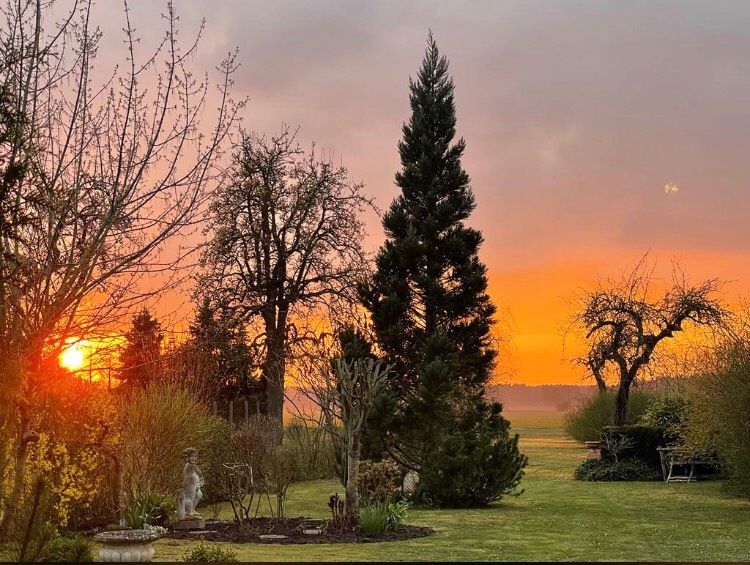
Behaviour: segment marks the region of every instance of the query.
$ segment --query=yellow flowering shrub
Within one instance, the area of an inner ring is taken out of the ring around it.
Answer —
[[[39,440],[31,445],[27,457],[28,477],[40,473],[48,478],[52,494],[58,498],[57,517],[59,526],[82,527],[113,520],[115,513],[112,483],[113,468],[111,455],[115,452],[119,438],[114,424],[116,415],[110,392],[100,385],[76,381],[66,383],[65,390],[58,389],[46,392],[54,395],[52,403],[41,403],[46,410],[39,410],[35,418],[38,422],[35,427],[40,433]]]

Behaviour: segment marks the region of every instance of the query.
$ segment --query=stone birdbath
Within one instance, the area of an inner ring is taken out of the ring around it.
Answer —
[[[94,540],[102,545],[99,549],[99,556],[102,561],[113,562],[150,562],[156,552],[151,543],[161,537],[161,533],[151,530],[118,530],[114,531],[102,532],[94,536]]]

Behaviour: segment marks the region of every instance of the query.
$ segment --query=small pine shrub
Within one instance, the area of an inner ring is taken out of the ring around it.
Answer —
[[[94,562],[93,547],[92,542],[87,538],[79,534],[75,534],[69,537],[60,537],[52,541],[47,552],[45,562],[70,562],[75,563],[90,562]]]
[[[193,548],[182,560],[186,562],[239,562],[236,552],[229,549],[225,549],[216,544],[212,545],[201,543],[198,546]]]
[[[599,440],[603,429],[612,424],[615,402],[615,393],[610,391],[598,393],[583,402],[566,414],[565,431],[575,439],[582,442]],[[644,413],[655,394],[634,389],[631,393],[628,408],[628,417],[626,423],[631,424],[636,423]]]
[[[574,475],[576,480],[597,482],[616,481],[650,481],[661,480],[661,473],[648,464],[636,459],[616,462],[604,460],[588,460],[581,463],[575,471]]]
[[[382,535],[388,530],[390,525],[389,520],[389,514],[387,506],[382,504],[364,506],[360,509],[359,516],[359,526],[362,533],[368,536],[377,536]]]
[[[381,461],[364,461],[360,463],[359,472],[357,480],[358,493],[363,504],[368,505],[383,504],[393,499],[400,489],[402,480],[402,473],[397,464],[391,460]]]
[[[499,500],[505,495],[522,493],[519,487],[528,458],[520,452],[518,444],[519,435],[510,433],[510,423],[501,414],[501,404],[493,403],[479,406],[465,412],[455,428],[446,433],[441,440],[439,449],[423,462],[420,471],[420,485],[416,494],[417,500],[430,501],[436,506],[446,508],[469,508],[482,507]]]

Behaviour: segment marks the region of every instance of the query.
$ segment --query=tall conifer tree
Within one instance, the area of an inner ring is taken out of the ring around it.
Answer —
[[[205,296],[197,306],[194,319],[189,328],[191,339],[187,345],[196,356],[198,376],[203,379],[213,395],[220,398],[233,399],[237,397],[250,395],[257,392],[259,388],[257,380],[252,377],[252,360],[245,330],[241,322],[233,318],[228,310],[218,308]]]
[[[126,340],[125,346],[120,355],[121,368],[119,377],[126,385],[135,386],[145,386],[159,374],[161,366],[161,349],[164,336],[160,323],[145,307],[144,308],[132,318],[132,325],[129,331],[125,334]]]
[[[376,271],[369,284],[360,289],[363,302],[370,311],[380,347],[394,365],[388,388],[390,401],[384,398],[375,417],[385,448],[404,463],[420,470],[432,500],[447,505],[473,505],[487,503],[494,495],[482,495],[483,500],[462,503],[458,485],[438,484],[442,468],[453,471],[473,458],[480,464],[499,445],[509,453],[512,480],[499,491],[505,491],[517,485],[525,459],[517,451],[514,439],[509,437],[507,421],[500,416],[500,407],[485,403],[484,388],[491,376],[495,355],[490,335],[495,309],[487,292],[486,267],[479,261],[478,250],[483,240],[480,232],[464,224],[476,206],[469,178],[460,161],[466,145],[463,139],[453,142],[457,130],[453,82],[448,72],[448,64],[430,33],[427,50],[416,81],[410,81],[411,118],[403,127],[403,138],[398,147],[402,166],[395,179],[402,192],[393,202],[382,220],[387,239],[377,255]],[[452,463],[440,459],[451,451]]]

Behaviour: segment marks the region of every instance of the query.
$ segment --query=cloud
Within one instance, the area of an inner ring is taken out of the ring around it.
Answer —
[[[696,1],[569,2],[552,0],[435,2],[253,1],[239,0],[183,1],[176,3],[186,29],[195,29],[203,15],[207,18],[206,35],[198,58],[203,68],[210,68],[223,54],[238,45],[242,64],[236,83],[238,93],[251,98],[244,121],[249,130],[272,131],[285,122],[302,125],[302,139],[334,151],[348,165],[354,180],[363,180],[382,208],[397,194],[392,180],[399,164],[396,148],[402,122],[408,118],[408,78],[417,72],[428,28],[433,30],[442,51],[449,57],[456,84],[458,130],[468,143],[464,162],[479,204],[471,223],[485,232],[484,254],[492,275],[510,266],[543,265],[576,254],[622,264],[649,247],[667,253],[718,253],[723,250],[743,254],[750,247],[747,142],[750,120],[747,102],[750,91],[750,3],[740,0],[715,3]],[[133,5],[135,22],[146,34],[158,24],[152,1]],[[676,198],[664,198],[655,188],[674,180],[687,188]],[[382,241],[382,231],[374,215],[369,225],[371,249]],[[563,283],[550,280],[538,290],[558,297]]]

